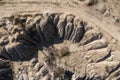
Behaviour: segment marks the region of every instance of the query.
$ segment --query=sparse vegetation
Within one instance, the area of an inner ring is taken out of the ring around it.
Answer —
[[[78,5],[80,4],[76,1],[71,1],[74,3],[72,4]]]
[[[88,1],[87,4],[89,6],[91,6],[97,4],[98,0],[86,0]]]
[[[56,57],[61,58],[66,56],[70,54],[69,49],[66,47],[62,47],[62,49],[61,50],[55,49],[54,48],[55,52]]]
[[[60,3],[58,2],[51,2],[51,4],[56,6],[60,6]]]

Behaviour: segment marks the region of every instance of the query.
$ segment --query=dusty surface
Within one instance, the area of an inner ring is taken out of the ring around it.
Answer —
[[[10,17],[13,15],[24,15],[29,14],[33,16],[36,14],[43,13],[41,14],[50,13],[58,13],[64,15],[64,19],[66,16],[66,14],[71,14],[75,15],[75,18],[80,18],[78,19],[82,20],[88,24],[86,26],[85,24],[86,31],[81,41],[76,43],[75,43],[70,40],[65,40],[61,43],[53,44],[50,46],[41,50],[39,50],[38,54],[36,54],[32,57],[33,59],[26,61],[12,61],[11,59],[12,65],[13,75],[14,80],[120,80],[120,57],[119,59],[120,53],[120,14],[120,2],[119,0],[96,0],[99,1],[92,4],[88,3],[93,0],[41,0],[42,1],[36,0],[0,0],[0,15],[1,19],[4,17]],[[3,36],[3,35],[7,34],[6,30],[2,27],[0,29],[0,35]],[[54,53],[51,58],[50,52]],[[51,60],[55,58],[55,60]],[[46,54],[47,56],[43,55]],[[7,79],[2,79],[5,80]]]

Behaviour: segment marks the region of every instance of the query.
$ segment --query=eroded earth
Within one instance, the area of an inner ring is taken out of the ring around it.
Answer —
[[[120,78],[119,74],[120,72],[120,59],[119,57],[120,53],[119,48],[118,41],[115,39],[105,31],[99,27],[90,23],[90,22],[85,20],[79,16],[73,15],[75,14],[55,13],[39,13],[35,14],[22,14],[3,17],[0,22],[0,26],[2,31],[0,31],[1,35],[0,42],[0,79],[3,80],[119,80]]]

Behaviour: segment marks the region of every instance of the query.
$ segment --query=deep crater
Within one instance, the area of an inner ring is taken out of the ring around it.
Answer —
[[[75,18],[76,17],[72,14],[68,14],[64,17],[60,16],[60,14],[50,13],[52,14],[47,13],[43,15],[42,14],[30,15],[18,15],[10,17],[7,17],[3,19],[7,19],[3,25],[5,25],[5,27],[8,33],[8,40],[6,44],[5,45],[5,52],[1,53],[1,57],[6,59],[18,61],[17,60],[23,61],[24,60],[29,60],[29,57],[38,52],[38,50],[44,50],[41,48],[46,47],[48,47],[52,45],[61,43],[65,40],[68,40],[73,42],[76,43],[80,42],[83,37],[85,33],[85,27],[86,23],[83,21],[79,19],[74,20]],[[5,53],[6,51],[6,55]]]
[[[7,17],[3,17],[0,22],[0,27],[4,29],[6,34],[5,34],[1,37],[0,42],[1,49],[0,54],[1,62],[5,62],[6,64],[1,64],[0,68],[1,66],[7,64],[11,66],[8,67],[4,69],[11,69],[7,71],[11,72],[10,73],[12,78],[10,80],[14,80],[12,79],[19,80],[56,80],[103,80],[111,78],[115,71],[116,72],[119,68],[119,62],[113,59],[113,61],[111,58],[113,53],[117,51],[119,52],[117,48],[116,47],[116,40],[115,40],[103,30],[87,21],[86,21],[78,16],[73,15],[75,14],[52,13],[38,13],[36,14],[27,14],[15,15]],[[6,80],[10,78],[8,74],[9,77],[6,78]],[[103,70],[102,72],[100,68],[104,69]],[[5,79],[5,74],[3,77]],[[3,73],[1,72],[0,72],[1,75]],[[0,69],[1,70],[3,70],[3,68]],[[0,79],[2,79],[1,77],[0,75]]]

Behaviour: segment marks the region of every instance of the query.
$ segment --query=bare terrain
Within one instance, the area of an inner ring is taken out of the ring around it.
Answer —
[[[120,80],[120,34],[120,0],[0,0],[0,80]]]

